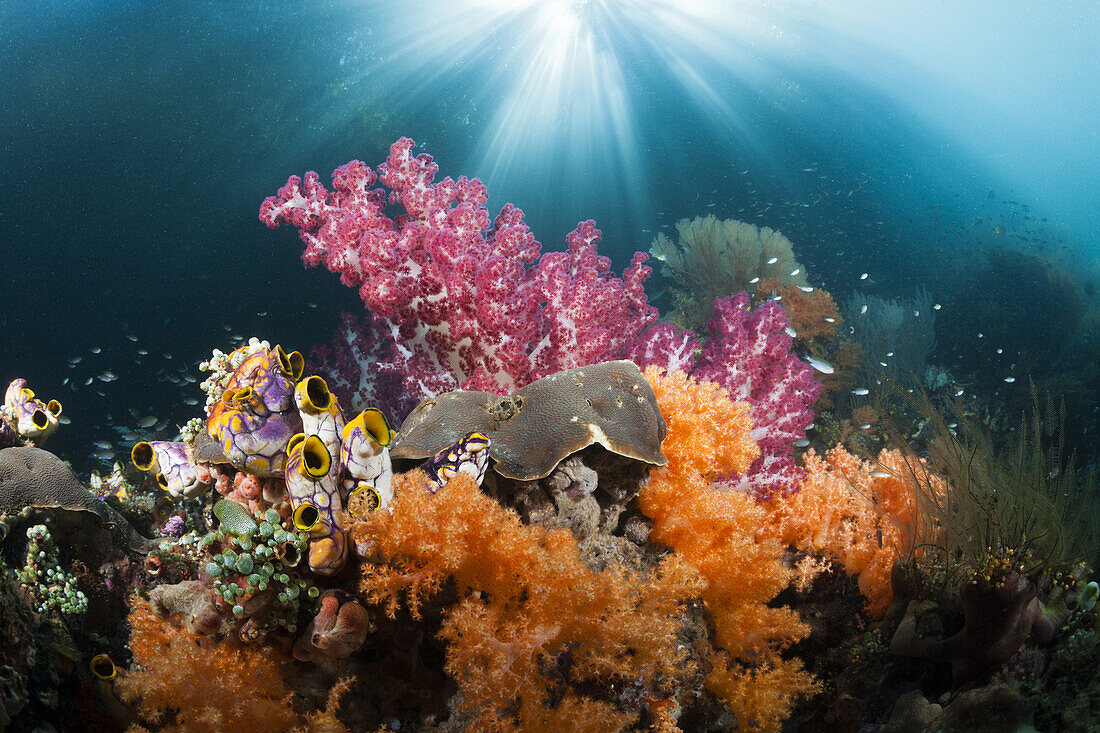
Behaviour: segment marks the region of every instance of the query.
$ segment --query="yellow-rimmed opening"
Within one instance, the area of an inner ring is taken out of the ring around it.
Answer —
[[[43,430],[49,426],[49,419],[47,413],[41,409],[37,409],[32,413],[31,420],[34,427],[40,430]]]
[[[332,458],[323,441],[317,435],[309,435],[301,445],[302,457],[299,470],[304,475],[315,480],[324,477],[329,473],[332,463]]]
[[[295,433],[289,440],[287,444],[286,452],[288,456],[294,451],[295,447],[305,440],[305,433]]]
[[[372,513],[377,511],[381,508],[382,500],[380,493],[376,488],[369,486],[361,486],[353,492],[349,500],[349,504],[363,510],[367,513]]]
[[[307,503],[303,503],[296,508],[293,513],[292,520],[296,529],[303,531],[309,531],[316,527],[321,520],[321,514],[317,507]]]
[[[355,419],[366,432],[370,433],[379,446],[388,446],[390,441],[397,436],[386,421],[386,417],[381,410],[374,407],[368,407]]]
[[[276,345],[276,353],[278,362],[283,371],[296,382],[301,379],[304,369],[304,358],[299,351],[294,351],[287,353],[280,345]]]
[[[117,668],[109,656],[105,654],[99,654],[92,658],[89,664],[90,671],[99,679],[104,680],[110,680],[115,678],[117,674]]]
[[[155,453],[150,443],[143,441],[134,445],[131,451],[131,459],[133,464],[141,471],[147,471],[152,467],[155,457]]]
[[[296,388],[302,408],[315,412],[320,412],[328,410],[332,397],[326,382],[321,376],[311,375],[300,382]]]

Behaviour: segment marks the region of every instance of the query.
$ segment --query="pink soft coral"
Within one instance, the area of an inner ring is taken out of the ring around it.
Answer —
[[[713,315],[707,325],[709,335],[697,354],[692,351],[694,333],[679,331],[669,324],[662,324],[649,330],[631,346],[628,356],[641,366],[655,365],[669,370],[682,369],[701,381],[712,381],[722,386],[734,400],[744,400],[751,406],[753,427],[750,436],[761,448],[760,454],[747,471],[722,476],[721,485],[751,494],[761,500],[796,491],[804,473],[794,462],[792,453],[795,441],[804,438],[806,429],[813,421],[812,407],[823,387],[814,379],[810,366],[791,353],[792,338],[789,323],[781,306],[773,301],[751,311],[749,294],[744,293],[715,300]]]
[[[649,274],[645,255],[637,252],[621,280],[610,272],[610,260],[595,253],[600,234],[592,221],[583,222],[567,237],[568,251],[539,256],[540,248],[524,221],[522,211],[508,204],[490,225],[486,189],[478,179],[434,180],[439,168],[427,154],[412,156],[413,141],[403,137],[392,145],[388,159],[375,172],[360,161],[352,161],[333,172],[333,191],[323,188],[316,173],[290,177],[285,186],[262,203],[259,218],[272,228],[286,223],[297,227],[306,246],[302,258],[307,267],[321,264],[340,274],[343,284],[357,288],[365,305],[385,322],[388,342],[379,370],[399,375],[406,394],[418,400],[458,386],[504,393],[556,371],[617,358],[624,346],[657,317],[646,301],[642,285]],[[402,206],[405,213],[391,219],[383,213],[386,202]],[[365,356],[371,349],[352,345],[343,332],[344,345]]]

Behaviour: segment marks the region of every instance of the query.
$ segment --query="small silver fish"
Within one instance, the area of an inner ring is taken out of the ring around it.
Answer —
[[[813,292],[814,288],[811,286],[798,286],[799,289],[803,292],[808,293]]]
[[[771,265],[773,265],[777,263],[778,259],[778,257],[774,257],[770,259],[769,259],[766,264]]]
[[[131,334],[126,334],[126,337],[133,342],[137,342],[139,338],[135,335]]]
[[[793,444],[796,447],[805,447],[810,445],[810,440],[805,438],[796,440]]]
[[[749,281],[749,284],[755,284],[759,282],[761,278],[757,277]]]
[[[1015,381],[1015,377],[1006,377],[1004,380],[1005,383],[1014,383]]]
[[[796,332],[792,327],[788,326],[785,330],[786,334],[790,336],[791,338],[795,338],[797,337],[797,333]]]
[[[858,426],[857,426],[859,430],[867,430],[871,428],[871,424],[869,423],[865,423]]]
[[[858,388],[852,390],[852,394],[858,396],[864,396],[869,394],[869,388]]]
[[[93,354],[97,354],[101,353],[101,348],[99,347],[94,347],[89,350]]]
[[[835,370],[832,364],[826,361],[813,356],[807,356],[806,360],[815,370],[824,374],[833,374]]]
[[[94,378],[90,377],[84,382],[84,386],[88,386],[92,383]]]
[[[862,280],[866,280],[868,277],[868,272],[867,274],[866,272],[861,274],[859,279]]]
[[[796,269],[792,271],[788,276],[793,277],[799,274],[800,270],[800,268],[796,268]]]
[[[154,416],[146,416],[138,421],[138,426],[142,428],[148,428],[154,426],[157,422],[157,418]]]
[[[941,304],[938,303],[933,306],[933,309],[938,311],[939,310],[942,308]]]
[[[836,319],[832,317],[826,317],[825,316],[824,321],[828,323],[835,323]]]
[[[860,310],[861,315],[866,313],[868,309],[868,305],[863,305]]]

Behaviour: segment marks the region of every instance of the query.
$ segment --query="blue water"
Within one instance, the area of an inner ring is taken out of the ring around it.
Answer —
[[[49,446],[74,462],[86,461],[93,442],[147,414],[178,424],[198,413],[182,401],[203,396],[182,378],[216,346],[227,351],[235,334],[304,349],[327,340],[341,309],[360,310],[357,296],[324,271],[301,269],[294,232],[266,230],[255,217],[260,202],[292,174],[317,169],[326,183],[333,168],[355,157],[376,165],[397,137],[412,136],[448,176],[479,176],[488,182],[493,213],[507,200],[521,207],[544,249],[560,249],[577,220],[596,218],[617,268],[680,218],[711,214],[781,229],[816,282],[842,300],[857,289],[884,297],[909,296],[922,286],[944,303],[973,288],[986,251],[1023,251],[1076,279],[1085,313],[1093,310],[1100,253],[1100,55],[1100,11],[1094,2],[1035,3],[812,2],[456,2],[210,3],[0,3],[0,166],[5,173],[0,202],[0,383],[23,375],[41,396],[60,398],[71,421]],[[1001,391],[1012,364],[970,344],[982,328],[947,310],[937,353],[988,373]],[[1028,289],[990,282],[991,297],[1021,300],[1020,319],[1057,320],[1064,314],[1027,308]],[[1087,372],[1074,383],[1079,396],[1100,385]]]

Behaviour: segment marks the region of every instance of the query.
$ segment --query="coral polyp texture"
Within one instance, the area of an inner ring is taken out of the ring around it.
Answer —
[[[488,448],[498,474],[521,481],[546,477],[565,457],[595,443],[616,454],[655,465],[667,462],[659,447],[665,435],[665,422],[656,404],[652,390],[634,363],[623,360],[567,370],[534,382],[503,398],[489,393],[459,390],[424,401],[406,418],[390,451],[394,459],[423,459],[460,439],[468,430],[476,430],[491,439]]]
[[[708,657],[711,668],[706,687],[732,707],[739,730],[777,730],[797,699],[819,689],[799,660],[783,658],[782,651],[810,631],[791,609],[769,604],[789,583],[790,572],[781,561],[783,546],[777,539],[755,537],[765,517],[764,509],[744,492],[716,490],[711,484],[716,475],[744,472],[760,453],[751,437],[751,407],[745,402],[733,402],[718,383],[697,381],[681,372],[666,374],[653,366],[645,371],[669,425],[664,449],[670,463],[654,472],[638,500],[640,509],[654,521],[650,539],[670,547],[700,574],[704,584],[699,595],[709,611],[715,631]]]

